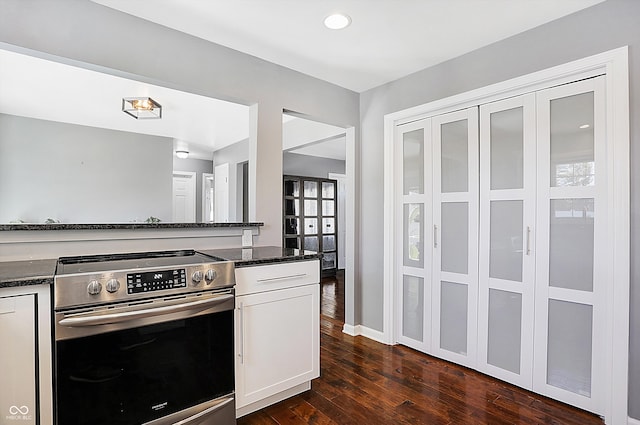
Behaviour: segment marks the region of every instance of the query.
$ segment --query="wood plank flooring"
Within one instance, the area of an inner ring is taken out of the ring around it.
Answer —
[[[321,283],[321,377],[313,381],[311,390],[239,419],[237,425],[294,425],[301,424],[374,425],[378,424],[473,425],[481,424],[504,425],[508,424],[603,425],[602,419],[594,415],[486,376],[470,369],[441,360],[402,346],[387,346],[363,337],[351,337],[341,332],[344,321],[344,288],[343,273],[334,278],[324,278]]]

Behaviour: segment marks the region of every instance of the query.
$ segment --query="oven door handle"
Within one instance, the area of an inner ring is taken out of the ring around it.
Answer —
[[[220,402],[220,403],[213,406],[198,413],[173,424],[174,425],[187,425],[198,419],[200,419],[209,415],[222,408],[230,403],[234,401],[234,397],[228,397]]]
[[[213,298],[172,305],[132,311],[94,315],[80,314],[64,318],[59,321],[59,325],[69,327],[82,327],[103,325],[123,322],[156,316],[165,315],[188,310],[201,311],[219,303],[234,299],[234,295],[230,294]]]

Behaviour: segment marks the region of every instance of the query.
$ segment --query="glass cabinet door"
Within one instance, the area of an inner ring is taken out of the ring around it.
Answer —
[[[533,231],[535,212],[536,147],[535,114],[535,94],[531,94],[480,106],[480,241],[479,272],[478,337],[478,369],[486,373],[525,388],[532,388],[533,358],[533,320],[535,265]]]
[[[476,107],[432,118],[433,156],[432,166],[433,172],[433,223],[431,229],[433,235],[432,306],[432,352],[437,356],[471,367],[475,366],[477,338],[476,331],[478,256],[477,244],[478,238],[478,187],[477,183],[478,167],[478,112]]]
[[[603,345],[605,320],[606,280],[607,245],[606,146],[604,123],[604,76],[537,92],[539,186],[538,190],[537,227],[538,251],[536,276],[537,280],[535,339],[535,365],[534,390],[590,411],[602,414],[606,395],[603,390],[607,371]]]

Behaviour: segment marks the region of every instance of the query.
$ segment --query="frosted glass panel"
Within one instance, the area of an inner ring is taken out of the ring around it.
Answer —
[[[491,190],[500,189],[511,189],[523,187],[523,107],[518,107],[513,109],[492,113],[490,119],[491,185]]]
[[[461,120],[441,125],[441,192],[445,193],[450,192],[468,192],[468,124],[467,120]]]
[[[595,184],[594,145],[594,97],[593,92],[580,94],[550,101],[550,136],[551,186],[591,186]]]
[[[551,200],[549,270],[549,281],[550,286],[587,291],[593,291],[594,237],[594,199],[558,199]]]
[[[513,201],[492,201],[490,204],[490,269],[489,273],[490,277],[513,281],[522,282],[523,255],[523,201],[517,200]]]
[[[404,241],[404,266],[421,267],[422,269],[424,260],[423,257],[424,248],[423,233],[423,204],[404,204],[404,229],[403,233]]]
[[[327,236],[323,236],[323,251],[332,251],[336,249],[336,242],[335,237],[334,235],[331,235]]]
[[[288,215],[299,215],[299,200],[297,199],[286,199],[285,202],[285,214]]]
[[[308,250],[318,252],[319,245],[318,238],[317,236],[314,236],[310,237],[304,237],[304,250]]]
[[[305,218],[304,221],[305,228],[304,230],[305,234],[310,235],[317,234],[318,230],[317,226],[318,222],[317,218]]]
[[[334,216],[335,212],[335,202],[333,201],[327,200],[323,200],[322,203],[322,215],[325,216]]]
[[[549,304],[549,317],[547,367],[547,384],[586,396],[591,396],[592,341],[592,306],[550,299]]]
[[[467,323],[468,297],[466,285],[443,281],[442,280],[441,285],[440,341],[440,348],[457,353],[466,355],[467,351]]]
[[[286,218],[285,221],[285,234],[290,235],[299,235],[300,233],[299,223],[299,219],[297,218]]]
[[[518,374],[520,373],[521,344],[522,300],[522,295],[518,293],[514,293],[500,290],[490,289],[489,294],[488,342],[487,363],[512,372]]]
[[[441,203],[441,234],[440,238],[441,248],[441,270],[444,271],[464,274],[468,274],[468,203],[464,202]]]
[[[325,198],[334,198],[334,189],[335,185],[333,183],[329,182],[322,182],[322,197]]]
[[[423,341],[424,305],[424,283],[423,278],[413,276],[403,275],[403,308],[402,335],[415,340]]]
[[[317,200],[311,199],[312,200],[306,199],[304,201],[304,215],[309,216],[317,216],[317,210],[318,204]]]
[[[420,129],[409,132],[403,134],[403,185],[404,189],[403,193],[406,195],[413,194],[420,194],[424,193],[424,129]]]
[[[315,198],[317,198],[318,194],[318,182],[314,181],[304,181],[304,197]]]
[[[335,223],[334,218],[324,218],[322,219],[323,227],[323,233],[334,233],[335,231]]]
[[[299,181],[295,180],[286,180],[284,183],[284,188],[285,196],[291,196],[298,197],[299,195]]]

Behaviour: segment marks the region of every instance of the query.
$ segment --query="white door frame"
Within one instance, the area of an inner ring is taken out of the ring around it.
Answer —
[[[620,48],[495,84],[386,115],[384,121],[384,263],[383,340],[389,344],[395,344],[396,338],[394,331],[394,288],[397,253],[393,243],[396,239],[394,224],[396,220],[393,201],[396,192],[394,174],[394,130],[397,125],[436,115],[511,97],[598,75],[606,75],[606,101],[608,156],[612,162],[608,168],[608,180],[609,212],[612,219],[613,248],[610,253],[611,268],[608,275],[612,283],[610,301],[607,306],[611,319],[607,324],[607,342],[609,347],[607,360],[609,381],[606,386],[605,420],[607,424],[626,424],[628,415],[629,299],[630,263],[630,188],[629,149],[629,89],[628,46]]]
[[[212,173],[203,173],[202,176],[202,194],[201,192],[202,200],[202,222],[206,223],[210,221],[206,218],[206,183],[207,179],[211,179],[213,182],[214,174]],[[211,207],[212,213],[214,210],[214,206]]]
[[[347,228],[346,223],[346,205],[344,205],[345,209],[344,214],[340,215],[340,204],[344,204],[346,201],[346,192],[347,178],[346,174],[334,173],[328,173],[328,178],[333,179],[338,181],[336,196],[338,200],[336,224],[338,231],[336,235],[337,239],[338,253],[337,263],[338,265],[338,269],[342,269],[346,268],[346,240],[342,240],[340,235],[344,230],[346,239],[346,232]],[[341,187],[340,182],[344,182],[343,199],[341,203],[340,198]],[[340,267],[340,258],[344,257],[344,267]]]

